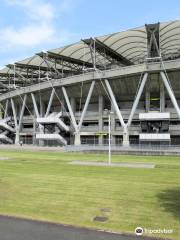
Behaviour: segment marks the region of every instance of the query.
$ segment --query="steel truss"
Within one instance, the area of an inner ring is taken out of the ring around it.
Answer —
[[[137,89],[137,93],[135,97],[129,117],[127,122],[123,119],[120,108],[119,109],[118,104],[110,84],[110,80],[106,79],[104,80],[106,88],[111,100],[117,116],[121,124],[123,132],[123,145],[128,147],[129,143],[129,131],[135,113],[143,91],[144,91],[145,87],[148,78],[148,74],[146,71],[142,76],[139,81],[139,88]],[[77,145],[81,144],[80,138],[82,125],[87,111],[94,88],[95,84],[97,80],[92,80],[90,87],[79,121],[77,121],[74,113],[72,104],[69,99],[66,89],[64,86],[61,88],[70,116],[72,123],[73,129],[73,134],[75,135],[75,139],[74,144]],[[15,144],[19,144],[19,137],[21,129],[23,116],[24,116],[24,111],[26,106],[27,94],[25,94],[23,98],[21,110],[18,116],[18,114],[13,97],[10,99],[12,112],[13,114],[12,118],[14,123],[15,131]],[[180,118],[180,110],[178,104],[171,86],[166,74],[164,71],[160,71],[160,75],[163,83],[167,91],[176,111],[179,118]],[[49,114],[52,104],[53,99],[55,94],[56,88],[53,88],[49,98],[47,108],[45,112],[42,117],[47,118]],[[34,111],[36,116],[36,119],[40,118],[40,112],[39,112],[34,93],[30,93],[32,99]],[[4,118],[8,117],[9,101],[8,99],[4,105]],[[44,127],[36,122],[39,126],[39,132],[43,134]]]
[[[0,92],[6,92],[18,88],[17,90],[7,93],[0,97],[4,115],[0,122],[0,126],[4,128],[3,137],[10,131],[15,133],[15,144],[20,144],[20,134],[27,101],[28,95],[32,100],[33,109],[35,116],[35,123],[39,129],[38,135],[41,140],[45,140],[43,135],[46,124],[58,126],[61,131],[71,132],[74,136],[74,145],[81,145],[81,132],[83,124],[87,111],[96,83],[101,81],[105,86],[105,90],[109,97],[122,129],[123,143],[124,147],[129,145],[129,133],[135,113],[137,109],[140,99],[147,83],[148,77],[151,72],[155,72],[161,75],[161,87],[165,87],[179,118],[180,118],[180,110],[173,90],[161,57],[159,35],[159,24],[146,25],[147,39],[147,64],[143,64],[135,66],[131,60],[123,56],[96,38],[92,38],[83,40],[85,44],[89,46],[91,58],[89,61],[85,61],[66,56],[48,51],[47,53],[42,52],[37,54],[43,61],[44,65],[36,65],[17,63],[14,65],[7,65],[11,72],[0,74],[3,81],[0,84]],[[115,95],[111,86],[111,79],[131,74],[141,74],[136,94],[126,123],[119,106]],[[75,110],[67,92],[67,86],[73,84],[86,81],[91,84],[79,119],[75,117]],[[57,113],[50,113],[53,101],[57,88],[62,90],[63,97],[70,116],[70,125],[67,125],[63,119],[61,111]],[[38,107],[35,92],[42,90],[52,89],[49,99],[46,111],[43,111],[40,103],[40,110]],[[96,69],[103,69],[103,64],[99,64],[96,52],[106,60],[104,68],[115,64],[121,68],[97,73]],[[67,145],[66,140],[55,130],[44,137],[59,140],[60,144]],[[180,69],[180,64],[178,60],[170,64],[169,69],[176,68]],[[20,110],[16,108],[16,96],[20,96],[21,102]],[[84,74],[85,69],[93,70],[90,73]],[[102,130],[102,116],[98,120]],[[14,129],[7,125],[10,120]],[[161,103],[161,108],[163,111],[163,103]],[[99,101],[102,107],[102,99]],[[98,111],[102,114],[102,108]],[[12,116],[9,119],[9,112]],[[161,96],[164,97],[164,91]]]

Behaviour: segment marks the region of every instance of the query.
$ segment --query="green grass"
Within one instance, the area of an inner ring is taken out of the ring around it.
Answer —
[[[107,156],[103,155],[72,153],[43,152],[15,151],[6,151],[4,150],[0,152],[0,157],[9,157],[9,160],[0,160],[0,214],[17,216],[87,227],[123,232],[134,233],[134,229],[138,226],[153,229],[165,228],[174,230],[173,234],[169,235],[153,235],[156,236],[174,239],[180,239],[180,157],[170,157],[122,156],[115,155],[112,159],[115,162],[131,162],[156,163],[156,169],[137,169],[127,168],[84,166],[71,165],[67,163],[72,160],[97,161],[107,161]],[[103,223],[93,222],[92,219],[97,215],[104,215],[109,217],[108,221]],[[109,208],[113,211],[106,213],[101,213],[100,208]]]

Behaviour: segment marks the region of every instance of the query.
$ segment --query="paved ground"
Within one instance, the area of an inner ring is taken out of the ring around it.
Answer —
[[[154,164],[144,163],[112,163],[109,165],[108,163],[104,162],[96,162],[80,161],[73,161],[69,164],[81,165],[90,166],[103,166],[118,167],[122,167],[137,168],[154,168],[155,166]]]
[[[0,216],[0,240],[136,240],[140,238],[129,236],[123,236],[123,235],[101,232],[79,228],[75,228],[73,227],[55,224],[41,222],[14,218],[8,217]]]

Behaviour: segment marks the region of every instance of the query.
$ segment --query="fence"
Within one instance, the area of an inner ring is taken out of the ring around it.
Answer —
[[[145,151],[146,152],[168,152],[175,152],[180,154],[180,145],[164,145],[146,144],[130,144],[129,146],[115,145],[111,145],[111,150],[114,152],[131,152],[136,151],[141,152]],[[97,144],[90,145],[92,144],[86,144],[77,146],[71,145],[67,145],[65,148],[66,151],[107,151],[109,150],[109,146],[105,144],[101,145]]]

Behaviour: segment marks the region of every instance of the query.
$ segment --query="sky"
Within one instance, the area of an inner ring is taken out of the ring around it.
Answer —
[[[152,23],[180,19],[180,0],[88,0],[0,0],[0,68],[2,68],[9,63],[13,64],[15,62],[30,57],[39,52],[64,46],[68,44],[73,43],[85,38],[98,36],[142,26],[147,23]]]

